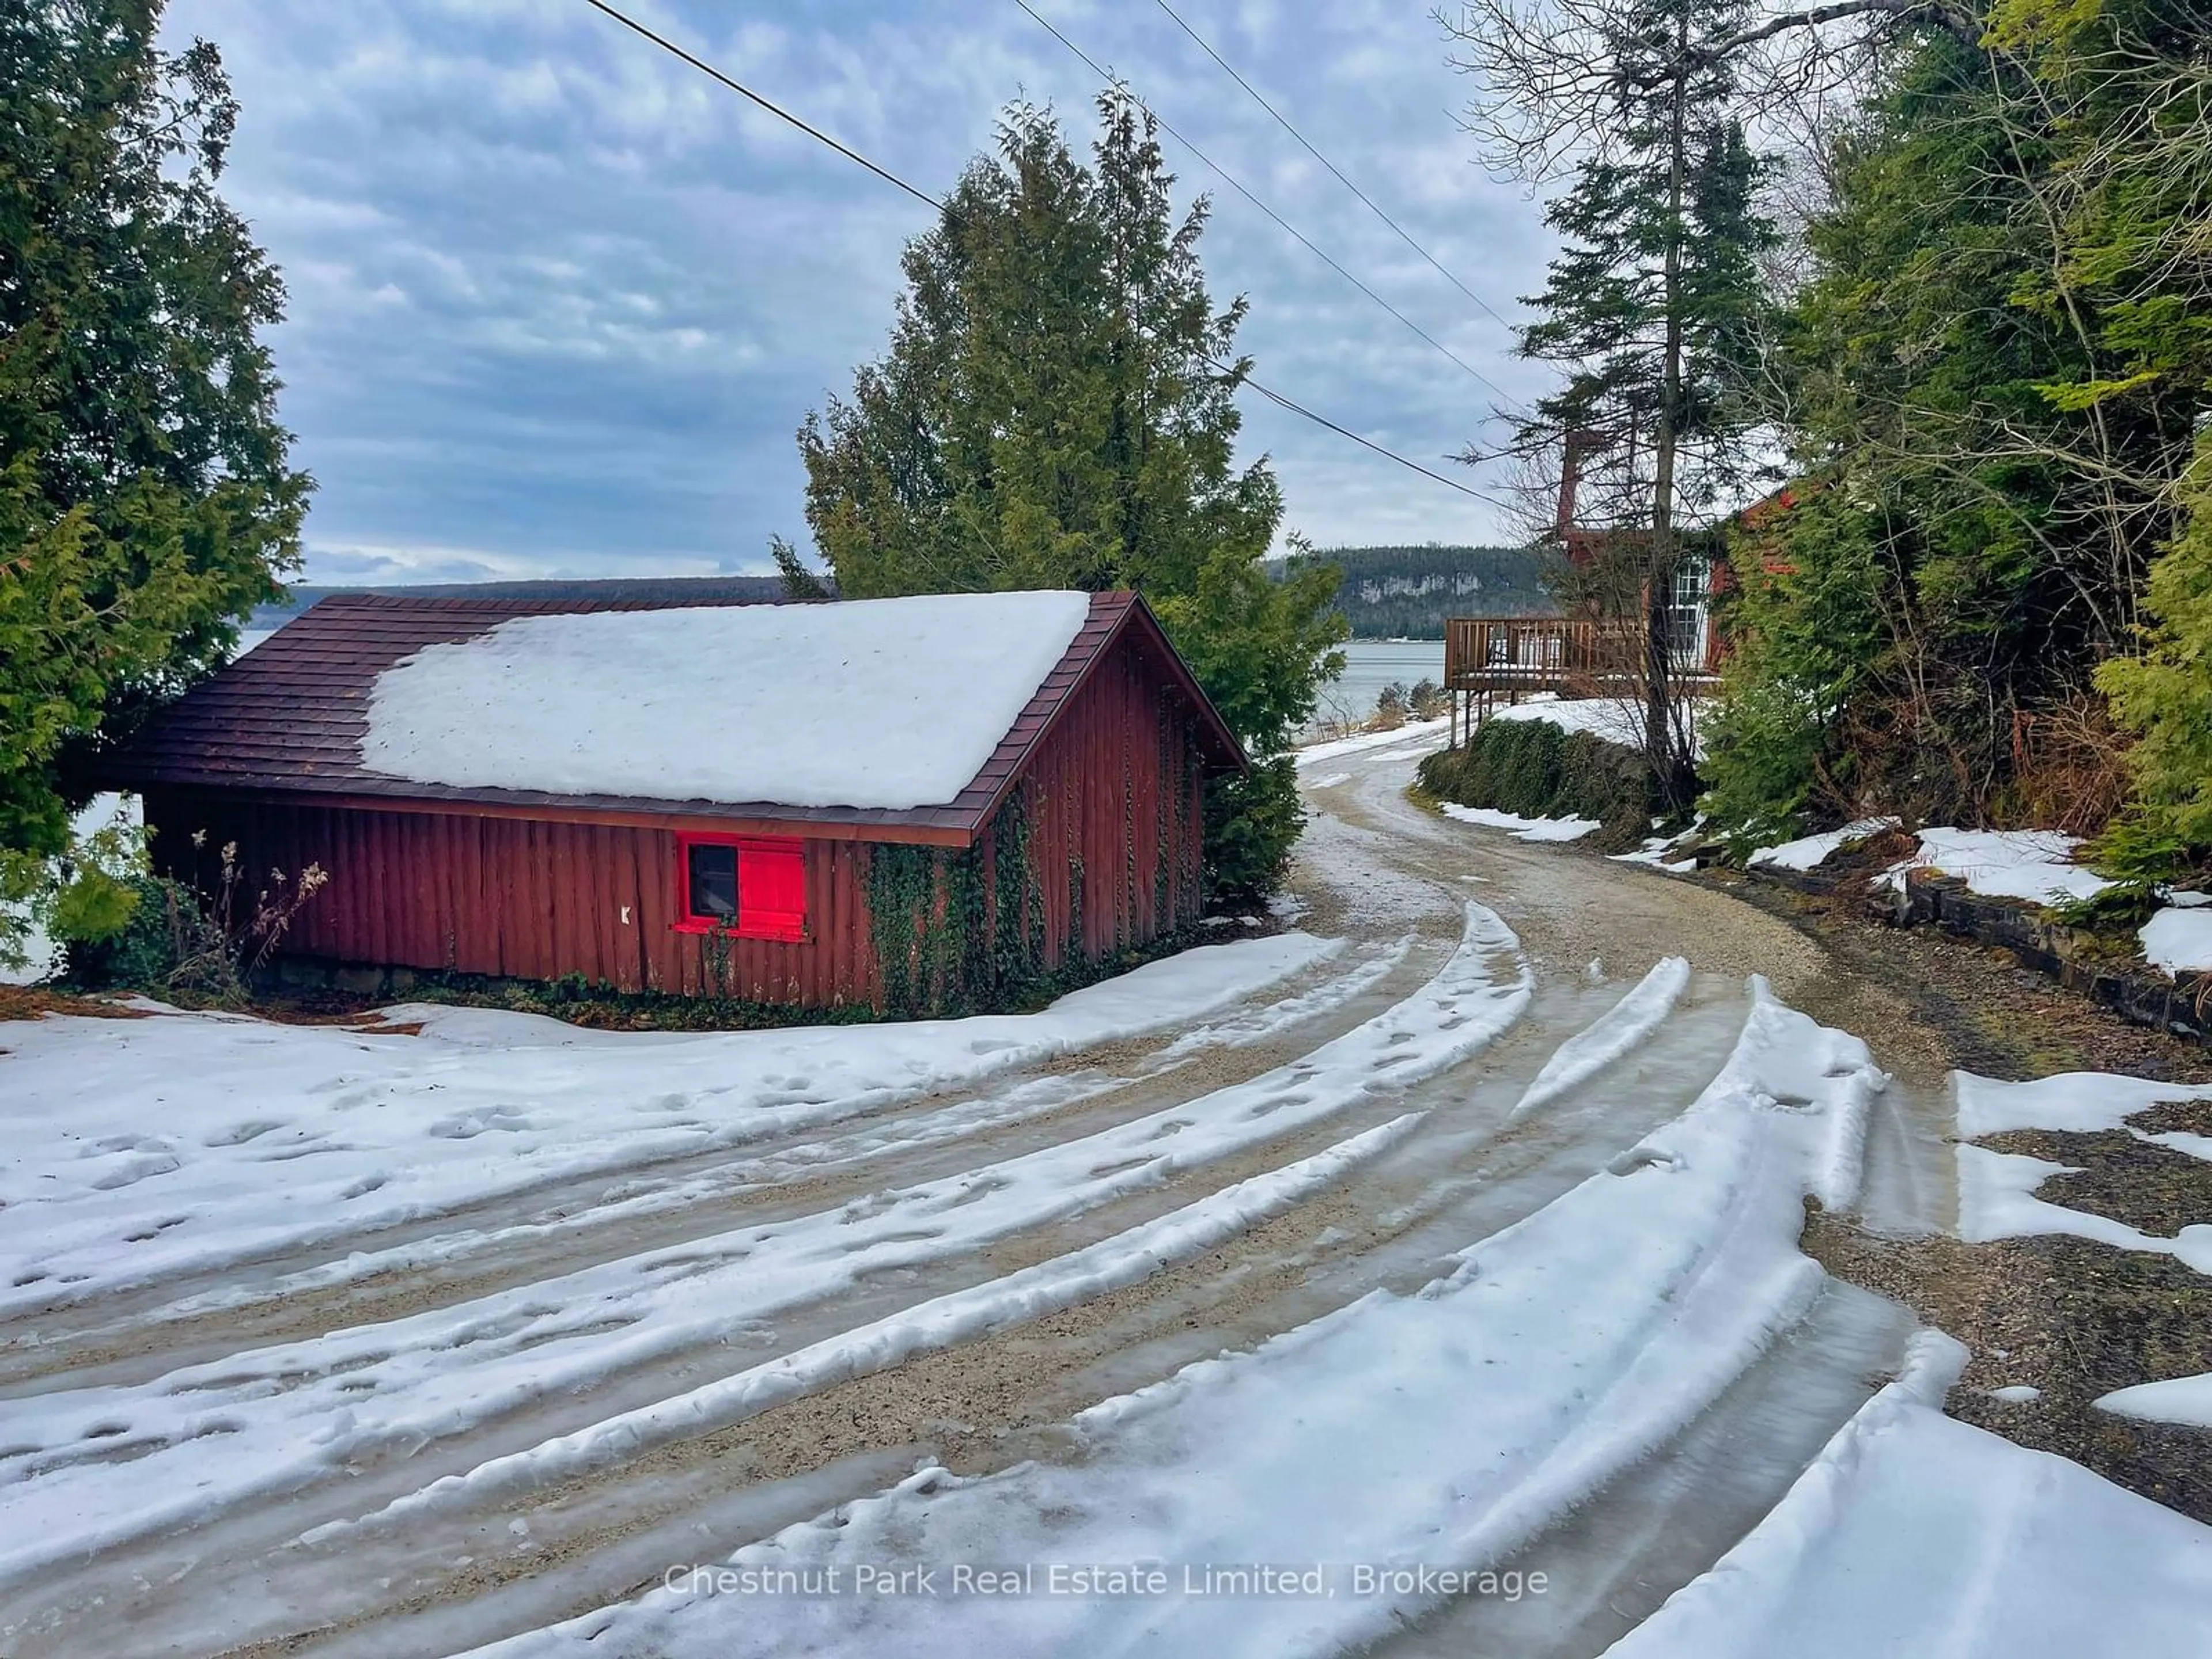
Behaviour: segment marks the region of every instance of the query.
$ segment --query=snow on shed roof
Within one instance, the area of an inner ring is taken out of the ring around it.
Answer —
[[[1170,684],[1195,721],[1201,751],[1211,768],[1238,768],[1246,763],[1240,746],[1141,599],[1128,591],[1090,594],[1087,617],[985,763],[951,803],[900,809],[724,801],[675,796],[671,779],[657,778],[646,795],[424,783],[362,764],[371,696],[384,673],[430,647],[473,641],[517,618],[729,607],[727,599],[653,604],[581,582],[554,597],[463,597],[391,592],[331,594],[159,714],[98,769],[105,787],[213,789],[362,805],[381,800],[436,810],[466,809],[664,825],[673,817],[715,818],[753,834],[803,823],[810,833],[969,846],[1098,663],[1124,645]]]
[[[951,803],[983,766],[1086,622],[1091,599],[1079,592],[940,595],[799,605],[723,606],[533,616],[508,620],[469,640],[429,645],[380,674],[372,690],[359,752],[363,769],[422,783],[578,795],[902,810]]]

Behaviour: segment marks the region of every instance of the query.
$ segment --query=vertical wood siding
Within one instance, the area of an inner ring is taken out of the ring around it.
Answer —
[[[279,805],[228,799],[221,792],[155,790],[146,795],[158,862],[167,872],[214,888],[224,842],[238,844],[244,909],[276,868],[292,877],[312,862],[329,872],[329,885],[301,911],[284,942],[288,954],[327,960],[542,981],[576,975],[592,984],[818,1006],[877,1000],[877,970],[865,912],[866,845],[815,838],[805,841],[808,941],[732,939],[719,951],[700,935],[674,931],[675,836],[668,830],[449,813]]]
[[[321,865],[330,884],[301,912],[284,944],[289,954],[326,960],[544,981],[577,975],[593,985],[825,1007],[884,1000],[869,915],[867,843],[805,839],[806,942],[734,939],[721,946],[674,929],[677,841],[671,830],[434,811],[269,804],[213,790],[153,789],[145,797],[157,860],[166,872],[212,887],[224,842],[238,843],[246,906],[271,872]],[[1024,768],[1021,783],[1044,920],[1045,966],[1111,956],[1196,920],[1200,911],[1201,763],[1185,707],[1127,635],[1095,666]],[[983,854],[987,893],[996,854],[987,832]]]
[[[1042,882],[1047,965],[1056,968],[1073,956],[1096,960],[1194,921],[1200,913],[1200,845],[1202,819],[1200,758],[1182,702],[1125,635],[1074,696],[1025,769],[1023,785],[1031,830],[1030,857]]]

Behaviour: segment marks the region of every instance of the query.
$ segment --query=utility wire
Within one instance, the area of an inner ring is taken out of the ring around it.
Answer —
[[[585,0],[587,4],[728,88],[738,93],[892,185],[941,213],[951,213],[945,203],[854,150],[601,0]],[[1237,380],[1274,404],[1349,440],[1374,453],[1461,493],[1509,511],[1510,507],[1497,498],[1433,471],[1321,415],[1202,351],[1199,354],[1216,370]]]
[[[1509,513],[1517,510],[1512,504],[1433,471],[1323,416],[1291,399],[1265,386],[1247,374],[1242,381],[1270,402],[1291,413],[1303,417],[1438,483]],[[1230,372],[1225,366],[1209,357],[1216,368]]]
[[[1514,325],[1430,252],[1322,152],[1181,15],[1164,0],[1155,0],[1158,6],[1206,55],[1317,161],[1417,253],[1490,317],[1510,329]]]
[[[1015,4],[1105,82],[1119,89],[1237,193],[1352,286],[1443,356],[1508,403],[1518,406],[1520,401],[1435,337],[1365,283],[1279,215],[1134,93],[1126,81],[1108,70],[1025,0],[1014,0]]]
[[[728,88],[747,99],[887,182],[940,211],[943,205],[929,195],[756,92],[602,0],[585,0],[587,4]]]

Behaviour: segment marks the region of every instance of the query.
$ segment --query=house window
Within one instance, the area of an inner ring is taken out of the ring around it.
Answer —
[[[683,933],[722,932],[743,938],[798,941],[805,939],[804,842],[794,840],[686,835],[678,837],[676,928]]]
[[[1698,672],[1705,668],[1707,647],[1708,602],[1711,571],[1706,560],[1686,555],[1678,560],[1673,575],[1668,616],[1668,644],[1675,669]]]

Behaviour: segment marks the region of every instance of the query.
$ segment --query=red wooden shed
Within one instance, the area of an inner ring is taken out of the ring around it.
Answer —
[[[159,714],[111,764],[110,783],[143,793],[157,867],[204,882],[220,847],[234,842],[249,883],[319,864],[329,884],[298,915],[284,944],[287,972],[343,972],[362,989],[398,992],[425,971],[828,1007],[856,1003],[901,1010],[991,1006],[1075,963],[1107,958],[1192,922],[1200,915],[1203,777],[1248,763],[1237,742],[1139,597],[1110,593],[956,595],[787,605],[656,605],[616,600],[331,596]]]

